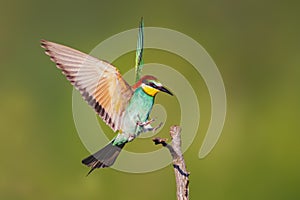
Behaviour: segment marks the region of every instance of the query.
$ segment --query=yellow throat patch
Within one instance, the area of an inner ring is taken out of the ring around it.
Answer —
[[[151,87],[147,85],[143,85],[142,87],[145,93],[151,96],[153,96],[158,93],[156,92],[159,92],[159,90]]]

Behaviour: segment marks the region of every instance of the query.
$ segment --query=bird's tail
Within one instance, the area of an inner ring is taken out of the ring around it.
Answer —
[[[115,161],[125,144],[125,143],[118,145],[113,145],[113,142],[115,141],[113,141],[111,142],[103,148],[101,149],[97,152],[82,160],[82,163],[86,165],[91,168],[87,175],[89,175],[93,170],[97,168],[101,168],[110,167]]]

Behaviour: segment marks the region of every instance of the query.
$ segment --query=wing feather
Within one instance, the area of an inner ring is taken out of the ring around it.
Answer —
[[[119,72],[115,67],[108,63],[74,49],[55,43],[44,40],[41,41],[41,46],[46,49],[45,52],[57,66],[76,89],[79,90],[84,99],[92,106],[99,116],[111,127],[113,131],[119,130],[122,123],[122,119],[125,109],[128,104],[133,92],[132,88],[128,84],[121,76]]]

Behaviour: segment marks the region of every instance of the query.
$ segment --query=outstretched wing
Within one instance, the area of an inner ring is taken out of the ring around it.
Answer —
[[[133,93],[132,89],[124,79],[116,68],[110,64],[74,49],[58,44],[44,40],[41,40],[41,46],[47,50],[45,50],[46,54],[50,56],[51,60],[56,63],[57,66],[76,89],[78,89],[83,97],[88,103],[106,123],[108,125],[115,131],[120,129],[124,112]]]

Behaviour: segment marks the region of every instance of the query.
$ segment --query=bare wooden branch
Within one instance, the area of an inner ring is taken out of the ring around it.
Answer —
[[[166,144],[167,139],[161,138],[154,138],[153,140],[156,145],[160,144],[169,149],[170,152],[173,159],[173,165],[175,174],[177,190],[177,199],[180,200],[188,200],[189,198],[189,172],[187,172],[185,163],[181,150],[181,137],[180,132],[181,134],[181,128],[178,126],[172,126],[170,129],[170,135],[172,139],[172,141],[171,145],[167,143]]]

